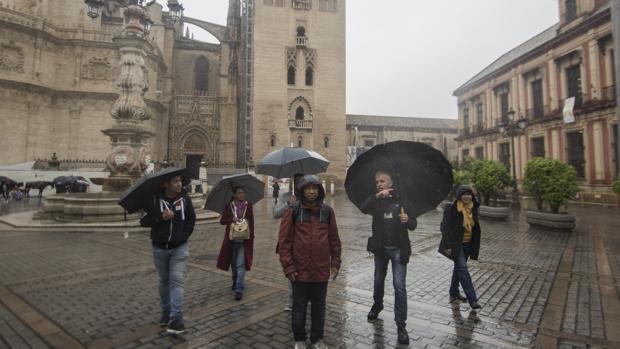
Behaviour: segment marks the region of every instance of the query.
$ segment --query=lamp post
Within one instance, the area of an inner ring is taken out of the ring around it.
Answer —
[[[520,207],[518,188],[516,170],[516,163],[515,152],[514,137],[521,134],[527,125],[527,120],[522,117],[518,120],[515,120],[515,113],[512,109],[507,112],[507,119],[502,121],[499,125],[499,131],[504,137],[509,136],[511,140],[512,173],[513,178],[512,199],[512,203],[513,207]]]

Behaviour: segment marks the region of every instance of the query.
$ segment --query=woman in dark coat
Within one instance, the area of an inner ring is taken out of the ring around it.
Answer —
[[[463,185],[458,187],[456,194],[456,200],[445,208],[441,225],[442,238],[439,248],[439,252],[454,261],[454,266],[450,290],[450,301],[468,301],[472,309],[479,309],[480,307],[467,265],[467,258],[478,260],[479,252],[481,231],[478,216],[478,209],[480,205],[475,196],[471,187]],[[462,296],[459,291],[459,282],[462,287],[467,297]]]
[[[251,270],[253,255],[254,233],[254,221],[252,204],[245,200],[245,192],[243,188],[234,188],[234,197],[231,201],[225,208],[222,214],[220,221],[221,225],[226,225],[225,233],[217,263],[218,268],[226,271],[231,267],[233,283],[231,289],[235,293],[235,300],[241,300],[245,286],[245,272]],[[241,219],[246,218],[249,228],[249,239],[245,240],[230,240],[230,235],[231,225],[237,219]]]

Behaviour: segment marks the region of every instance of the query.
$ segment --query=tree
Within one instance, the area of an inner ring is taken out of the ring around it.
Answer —
[[[471,173],[467,170],[454,170],[453,168],[453,186],[452,190],[451,195],[454,198],[456,195],[456,189],[461,185],[467,185],[471,183],[471,177],[472,177]]]
[[[492,198],[495,198],[498,192],[510,184],[511,178],[507,170],[503,164],[497,161],[487,160],[477,160],[471,163],[470,167],[472,170],[472,178],[473,184],[481,198],[482,202],[487,207],[490,203]]]
[[[536,199],[538,209],[542,211],[543,201],[548,203],[552,213],[558,213],[561,206],[565,204],[579,192],[579,187],[577,182],[575,169],[571,166],[558,160],[553,160],[540,158],[536,158],[529,161],[525,171],[524,186]]]

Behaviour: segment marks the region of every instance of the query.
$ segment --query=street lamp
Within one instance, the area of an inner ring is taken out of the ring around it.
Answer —
[[[183,15],[183,13],[184,7],[176,0],[168,0],[167,5],[171,19],[175,22],[179,20]]]
[[[94,19],[98,17],[101,13],[101,12],[103,5],[103,0],[85,0],[85,2],[87,6],[87,14],[90,18]]]
[[[516,171],[516,163],[515,154],[514,137],[521,134],[527,125],[527,120],[522,117],[518,120],[514,121],[515,114],[514,110],[511,109],[506,113],[507,119],[502,121],[499,125],[499,131],[504,137],[509,136],[511,140],[512,173],[513,177],[512,203],[513,207],[520,207],[519,198]]]

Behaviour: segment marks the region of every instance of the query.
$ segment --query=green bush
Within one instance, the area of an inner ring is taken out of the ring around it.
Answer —
[[[476,190],[481,197],[483,204],[487,206],[490,204],[492,198],[495,198],[497,193],[504,188],[510,185],[511,181],[511,178],[507,170],[503,164],[497,161],[487,160],[477,160],[471,164],[472,174],[472,181]]]
[[[620,174],[616,179],[613,184],[613,189],[616,194],[620,195]]]
[[[553,160],[541,158],[534,158],[528,162],[525,170],[524,185],[527,191],[534,196],[539,210],[543,210],[543,203],[547,202],[552,212],[559,213],[559,208],[575,196],[579,191],[579,187],[577,183],[575,169],[571,166],[558,160]]]

